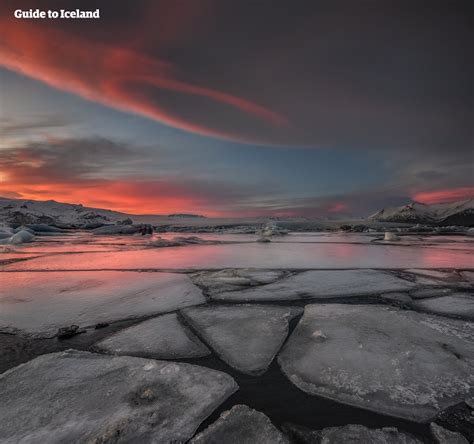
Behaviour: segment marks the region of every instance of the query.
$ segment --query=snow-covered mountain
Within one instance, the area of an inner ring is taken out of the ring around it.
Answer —
[[[41,201],[18,199],[10,199],[0,197],[0,223],[14,226],[32,224],[45,224],[72,227],[91,227],[109,223],[115,223],[126,219],[128,215],[114,211],[94,208],[90,208],[77,204],[60,203],[53,200]]]
[[[450,203],[440,204],[433,204],[431,205],[413,202],[401,207],[394,207],[383,209],[370,216],[369,219],[374,221],[385,222],[413,223],[430,224],[474,226],[474,199],[467,200]]]
[[[224,219],[211,220],[204,217],[199,217],[188,215],[177,215],[163,216],[153,215],[137,216],[110,210],[86,207],[79,204],[60,203],[53,200],[43,201],[4,198],[0,197],[0,223],[15,227],[20,225],[39,224],[54,225],[60,227],[93,228],[105,224],[128,223],[142,223],[169,226],[171,220],[183,220],[182,224],[196,227],[205,224],[211,225],[248,224],[261,225],[265,220],[254,219],[250,220]],[[429,205],[413,202],[405,206],[382,209],[368,218],[370,221],[382,222],[445,225],[474,226],[474,199],[446,204]]]

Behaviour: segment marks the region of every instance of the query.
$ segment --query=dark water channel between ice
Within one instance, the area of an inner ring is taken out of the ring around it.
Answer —
[[[361,424],[371,428],[396,427],[417,437],[426,443],[433,443],[429,431],[429,424],[422,424],[378,414],[362,409],[346,405],[317,396],[309,395],[295,387],[282,373],[275,358],[267,372],[260,376],[251,376],[240,373],[219,359],[214,353],[206,357],[194,359],[178,359],[174,362],[184,362],[203,366],[224,372],[232,376],[239,386],[239,390],[230,397],[203,422],[197,431],[201,431],[215,421],[222,412],[237,404],[244,404],[266,414],[279,429],[289,422],[313,430],[349,424]],[[93,344],[114,332],[144,320],[138,320],[117,322],[103,329],[95,330],[65,340],[51,339],[27,339],[14,335],[0,334],[0,373],[39,355],[63,350],[71,348],[90,351]],[[470,413],[465,405],[460,405],[444,415],[443,419],[436,421],[447,428],[461,432],[472,442],[474,435],[471,425],[465,419]],[[297,325],[299,318],[291,320],[290,333]],[[350,303],[356,303],[353,299]],[[295,305],[294,300],[291,305]]]

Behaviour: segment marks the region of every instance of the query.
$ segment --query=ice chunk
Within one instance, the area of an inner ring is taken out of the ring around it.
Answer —
[[[459,276],[452,271],[444,271],[424,269],[408,269],[407,272],[423,276],[444,280],[459,280]]]
[[[279,364],[288,378],[303,391],[380,413],[422,422],[433,419],[438,412],[471,396],[474,392],[474,342],[468,338],[473,332],[474,324],[445,318],[438,321],[436,317],[390,307],[374,305],[314,304],[306,306],[304,315],[278,357]],[[314,338],[314,331],[321,332]]]
[[[414,302],[413,307],[420,310],[441,315],[456,316],[471,320],[474,320],[474,296],[467,293],[456,293],[451,295],[420,300]]]
[[[15,234],[13,230],[11,228],[0,225],[0,240],[8,239],[14,235]]]
[[[227,291],[241,290],[247,287],[255,286],[272,283],[285,276],[288,272],[276,270],[267,271],[265,270],[243,269],[225,269],[214,272],[204,272],[196,273],[192,278],[194,283],[206,289],[207,293],[211,295]]]
[[[200,289],[193,284],[186,275],[169,273],[151,273],[104,271],[81,272],[22,272],[0,273],[0,331],[17,331],[40,337],[50,337],[55,335],[58,328],[75,324],[81,327],[92,326],[100,322],[110,322],[119,320],[136,318],[173,311],[180,308],[203,303],[205,299]]]
[[[92,233],[96,235],[128,235],[135,234],[140,232],[140,226],[136,225],[106,225],[92,230]]]
[[[13,245],[17,245],[25,243],[33,242],[35,238],[34,233],[33,235],[30,231],[24,230],[20,230],[22,231],[19,231],[10,238],[8,243]]]
[[[436,443],[437,444],[469,444],[467,439],[459,433],[450,431],[440,426],[435,423],[430,423],[430,429],[431,433]]]
[[[218,420],[193,438],[189,444],[215,444],[219,443],[234,444],[289,444],[288,439],[273,425],[268,417],[262,413],[252,409],[245,405],[235,405],[232,409],[221,414]]]
[[[311,298],[332,298],[365,295],[408,290],[416,287],[413,283],[399,278],[387,272],[375,270],[316,270],[303,272],[271,284],[253,288],[211,295],[212,299],[232,301],[289,300]]]
[[[414,275],[414,281],[417,285],[422,286],[442,287],[461,288],[469,288],[470,286],[469,284],[458,279],[454,274],[452,279],[442,279],[427,277],[429,276]]]
[[[262,305],[249,305],[204,306],[186,309],[182,310],[183,316],[199,334],[216,352],[224,361],[241,372],[253,375],[258,375],[264,373],[281,347],[288,334],[288,321],[303,311],[299,308]]]
[[[401,238],[394,233],[392,232],[385,232],[384,237],[384,241],[388,241],[392,242],[395,241],[399,241],[400,239]]]
[[[386,427],[379,429],[370,429],[362,425],[350,424],[345,426],[335,427],[331,427],[320,430],[307,430],[301,427],[294,425],[287,425],[286,428],[291,436],[295,438],[295,442],[299,442],[319,444],[344,444],[348,443],[359,444],[422,444],[422,442],[414,437],[398,430],[397,428],[390,427]]]
[[[158,442],[187,441],[195,432],[200,423],[220,404],[237,389],[237,385],[231,377],[221,372],[189,364],[174,363],[131,357],[116,357],[69,350],[65,352],[44,355],[10,370],[0,376],[0,435],[3,443],[16,443],[113,442],[120,437],[120,442],[154,443]]]
[[[395,428],[370,429],[361,425],[352,425],[345,425],[347,426],[326,428],[321,431],[321,444],[355,443],[374,444],[421,444],[421,441],[409,435],[399,431]]]
[[[97,343],[94,347],[97,350],[120,355],[140,356],[161,359],[195,358],[205,356],[210,353],[206,346],[188,329],[180,323],[175,313],[170,313],[145,321],[116,333]]]

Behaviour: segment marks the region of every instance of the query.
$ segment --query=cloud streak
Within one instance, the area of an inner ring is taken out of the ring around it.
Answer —
[[[427,204],[433,204],[450,202],[470,199],[474,198],[474,187],[460,187],[462,188],[441,189],[430,191],[419,192],[414,195],[413,198],[415,201]]]
[[[163,91],[200,98],[219,104],[225,113],[227,108],[233,109],[265,125],[273,127],[288,126],[288,121],[285,117],[259,104],[222,91],[197,85],[178,78],[179,70],[171,63],[155,57],[150,57],[136,50],[107,43],[97,42],[92,44],[79,36],[70,34],[61,30],[26,21],[13,21],[5,19],[0,23],[4,37],[0,46],[0,63],[5,67],[41,81],[53,87],[72,92],[90,100],[96,101],[118,109],[134,112],[184,130],[210,136],[234,139],[243,139],[246,135],[224,131],[219,128],[196,123],[192,120],[181,117],[159,101],[150,99],[150,94],[144,95],[140,93],[151,86],[156,94]]]
[[[448,149],[467,151],[472,145],[470,87],[474,73],[470,59],[472,30],[467,20],[469,2],[430,2],[430,7],[419,7],[418,2],[402,2],[389,6],[381,2],[310,2],[289,6],[287,1],[264,2],[244,1],[233,4],[212,0],[199,2],[142,0],[132,6],[116,1],[112,7],[102,5],[102,19],[77,22],[60,20],[27,21],[11,19],[15,2],[7,2],[2,13],[0,55],[2,66],[85,98],[122,110],[139,114],[186,131],[240,141],[292,146],[433,152]],[[62,2],[44,1],[53,8]]]

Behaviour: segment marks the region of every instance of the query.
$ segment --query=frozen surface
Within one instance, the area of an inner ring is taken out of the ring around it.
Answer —
[[[222,292],[239,290],[255,286],[272,283],[282,278],[288,274],[287,272],[278,270],[263,270],[241,269],[225,269],[214,272],[200,272],[192,276],[193,282],[206,290],[209,295],[215,295]]]
[[[310,431],[304,430],[296,426],[287,426],[291,434],[299,438],[297,442],[301,442],[315,444],[423,444],[419,440],[392,427],[388,427],[380,429],[370,429],[362,425],[350,424],[339,427],[330,427],[320,430]]]
[[[459,275],[456,274],[456,272],[452,271],[426,270],[420,269],[409,269],[405,271],[415,274],[432,278],[444,280],[452,280],[456,281],[460,279]]]
[[[235,381],[224,373],[198,366],[127,357],[115,357],[75,351],[69,351],[41,356],[0,375],[0,418],[0,435],[4,444],[25,443],[47,443],[84,442],[93,443],[116,442],[116,437],[120,436],[120,442],[168,443],[174,440],[186,441],[192,436],[199,425],[211,412],[238,388]]]
[[[22,259],[22,260],[34,257],[36,257],[40,256],[39,254],[29,253],[17,253],[13,250],[7,251],[9,250],[3,250],[5,251],[0,251],[0,261],[8,261],[14,259]]]
[[[302,312],[300,308],[272,306],[244,305],[206,306],[190,308],[182,310],[183,316],[199,334],[216,352],[224,361],[241,372],[254,375],[258,375],[264,373],[281,347],[288,334],[288,320]]]
[[[439,411],[470,397],[474,392],[474,343],[472,339],[474,324],[466,322],[434,317],[419,313],[382,306],[371,305],[315,304],[306,306],[304,315],[278,357],[279,364],[287,377],[298,387],[305,392],[381,413],[421,422],[433,419]]]
[[[430,423],[430,430],[436,444],[469,444],[467,439],[459,433],[448,430],[440,426],[435,423]]]
[[[16,251],[19,254],[34,253],[43,254],[74,253],[97,252],[107,252],[120,251],[120,245],[96,244],[77,244],[64,242],[35,242],[27,246],[17,247],[12,251]],[[68,258],[63,256],[63,260],[67,262]],[[127,248],[131,248],[133,246],[127,246]]]
[[[409,290],[415,286],[413,283],[397,277],[387,272],[375,270],[340,270],[336,271],[324,270],[315,270],[303,272],[268,285],[237,291],[222,292],[211,297],[215,299],[230,301],[253,301],[276,300],[294,300],[308,298],[333,298]]]
[[[224,412],[220,415],[219,419],[191,440],[189,444],[275,444],[289,444],[288,439],[273,425],[268,417],[262,413],[252,409],[244,405],[236,405],[230,410]]]
[[[368,268],[387,268],[391,269],[412,268],[472,268],[473,250],[452,250],[428,247],[347,243],[293,243],[289,242],[251,243],[228,243],[216,245],[193,245],[164,248],[145,248],[143,237],[126,236],[120,240],[122,249],[129,243],[129,250],[61,255],[51,255],[15,264],[4,266],[4,270],[79,270],[124,269],[128,270],[139,269],[213,269],[234,268],[299,269],[321,268],[325,269]]]
[[[190,331],[180,323],[175,313],[170,313],[145,321],[114,334],[101,341],[94,346],[96,350],[107,352],[112,354],[136,356],[140,356],[161,359],[195,358],[205,356],[210,353],[206,346]]]
[[[107,271],[103,272],[50,272],[42,273],[34,272],[0,273],[0,331],[16,331],[42,337],[50,337],[55,335],[58,328],[75,324],[83,327],[95,325],[96,323],[135,318],[172,311],[184,307],[203,303],[205,299],[198,287],[194,286],[187,276],[182,274],[162,273],[117,272]]]
[[[33,242],[35,238],[34,234],[26,230],[21,230],[14,234],[10,239],[4,243],[6,243],[14,245],[18,245],[26,243]]]
[[[474,295],[463,293],[456,293],[451,295],[426,299],[416,301],[412,304],[416,309],[441,315],[461,317],[470,320],[474,320]]]

